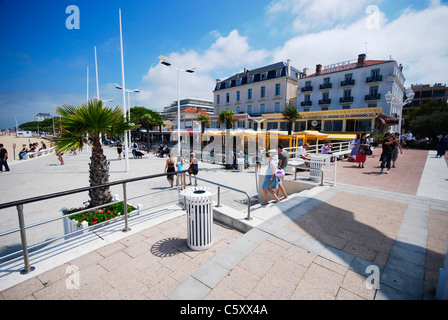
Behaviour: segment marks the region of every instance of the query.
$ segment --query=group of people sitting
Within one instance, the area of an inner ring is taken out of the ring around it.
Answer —
[[[25,154],[32,152],[36,152],[47,148],[45,143],[42,140],[41,143],[41,147],[39,147],[39,143],[38,142],[30,143],[29,146],[29,150],[26,145],[27,144],[23,144],[23,148],[22,149],[19,153],[19,159],[22,160],[24,159]]]
[[[159,148],[155,150],[153,154],[156,156],[163,158],[165,154],[166,155],[168,156],[170,154],[170,150],[168,146],[166,145],[161,144]]]

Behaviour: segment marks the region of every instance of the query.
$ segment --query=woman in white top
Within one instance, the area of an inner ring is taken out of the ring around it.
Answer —
[[[272,158],[270,152],[266,152],[266,160],[268,163],[267,169],[265,174],[265,178],[262,187],[264,195],[264,201],[261,205],[267,205],[268,203],[268,192],[274,196],[275,202],[279,202],[280,201],[278,197],[274,191],[271,189],[278,189],[278,181],[276,176],[275,175],[275,170],[276,168],[272,161]]]

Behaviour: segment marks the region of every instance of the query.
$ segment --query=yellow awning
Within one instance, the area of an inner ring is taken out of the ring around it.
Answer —
[[[352,133],[335,133],[333,134],[329,133],[327,139],[336,140],[348,140],[350,141],[355,139],[356,138],[356,134]]]

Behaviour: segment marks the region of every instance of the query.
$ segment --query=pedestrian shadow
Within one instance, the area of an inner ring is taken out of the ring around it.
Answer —
[[[380,282],[376,283],[381,291],[380,298],[393,300],[412,299],[434,298],[437,285],[439,268],[443,267],[444,255],[413,243],[413,234],[406,235],[406,241],[395,239],[399,231],[407,209],[407,204],[401,204],[391,203],[394,207],[393,211],[378,207],[379,212],[373,212],[370,205],[363,205],[363,196],[353,197],[350,207],[355,207],[355,210],[348,209],[346,204],[349,199],[346,193],[341,199],[336,199],[338,206],[315,199],[309,199],[284,213],[292,220],[285,228],[305,236],[296,241],[297,245],[333,262],[346,266],[352,270],[366,277],[366,284],[372,274],[372,266],[378,268],[380,275]],[[429,278],[429,285],[424,281]],[[428,256],[432,264],[428,263]],[[384,206],[386,200],[381,202]]]

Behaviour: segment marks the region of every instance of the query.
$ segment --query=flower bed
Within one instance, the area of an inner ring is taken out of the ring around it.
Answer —
[[[77,214],[69,217],[69,219],[77,221],[77,226],[80,227],[82,222],[86,221],[89,226],[95,225],[106,221],[110,221],[117,217],[124,215],[124,205],[121,201],[121,203],[117,203],[104,208],[105,209],[98,209]],[[82,207],[80,208],[75,208],[63,210],[63,214],[69,214],[80,211],[86,209]],[[127,211],[129,215],[129,213],[136,210],[136,207],[129,205]]]

